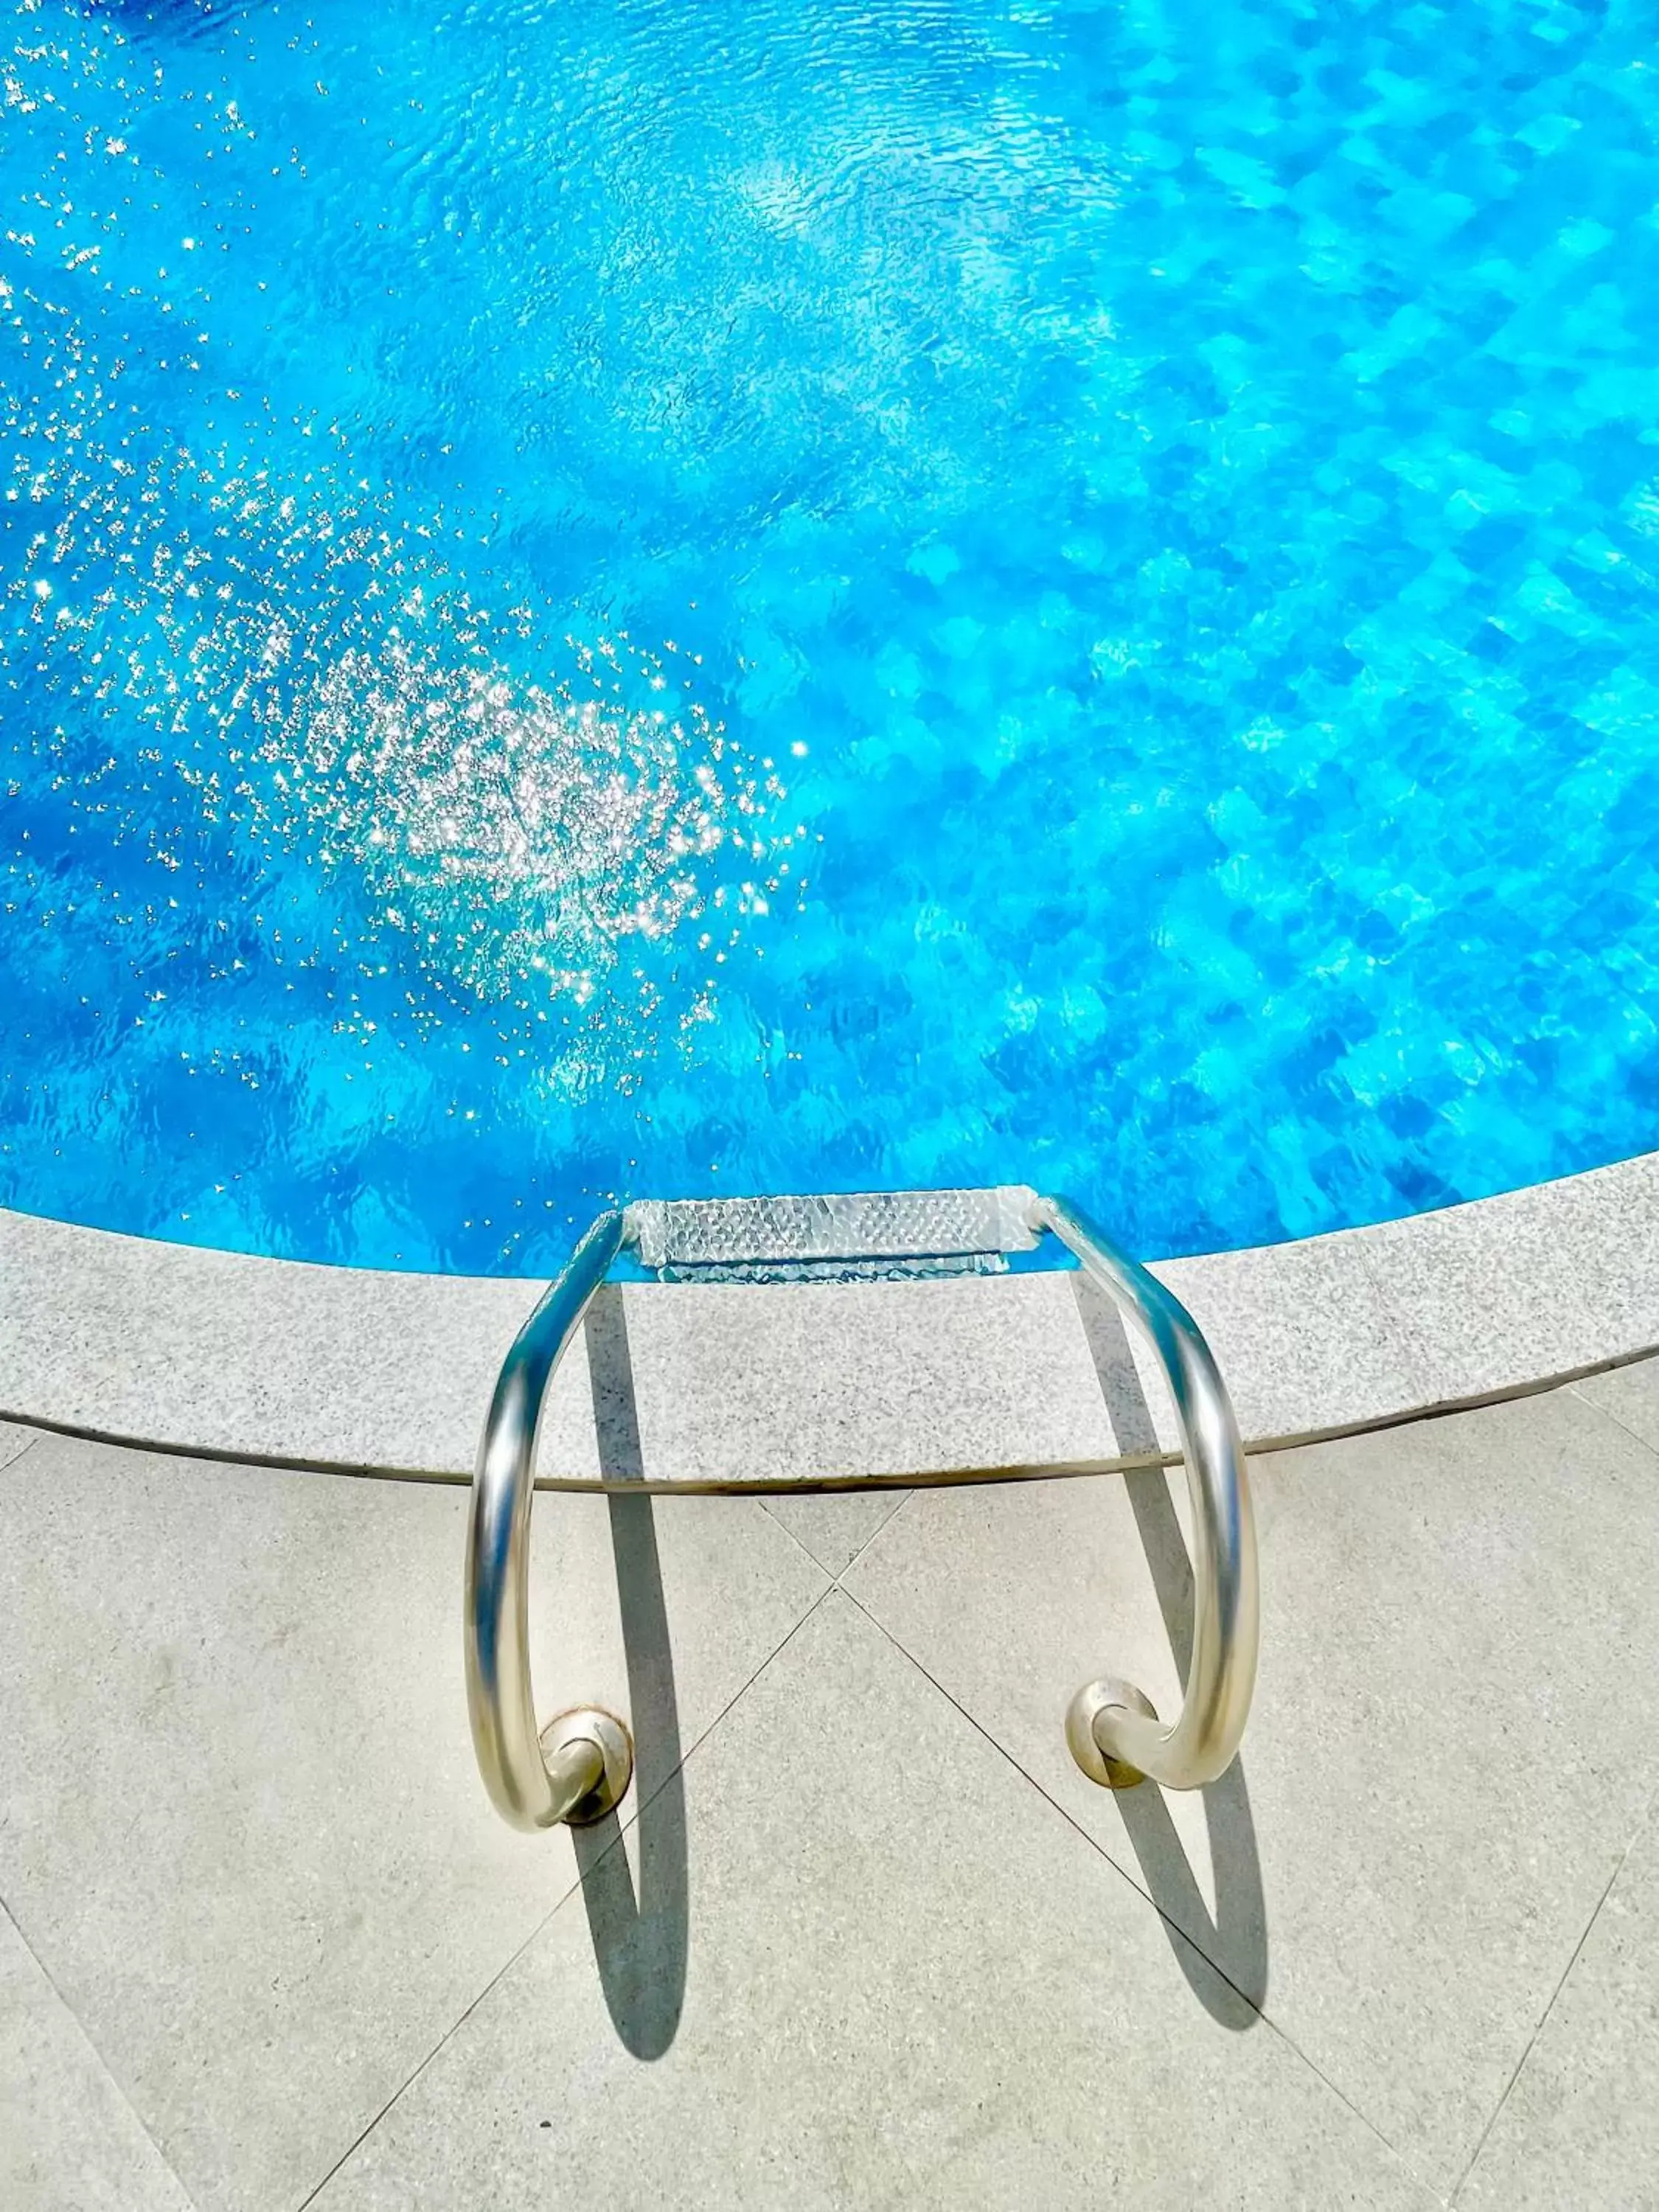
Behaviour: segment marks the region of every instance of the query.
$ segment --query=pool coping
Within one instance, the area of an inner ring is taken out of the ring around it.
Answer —
[[[1061,1477],[1165,1462],[1177,1455],[1174,1421],[1152,1363],[1079,1275],[1058,1272],[877,1283],[624,1286],[606,1290],[550,1395],[537,1478],[544,1489],[776,1492]],[[128,1237],[0,1209],[0,1419],[181,1455],[422,1480],[466,1480],[500,1358],[543,1288],[540,1280],[395,1273],[264,1258]],[[1659,1348],[1659,1152],[1512,1193],[1310,1239],[1154,1263],[1209,1336],[1252,1450],[1282,1449],[1526,1394],[1634,1361]]]

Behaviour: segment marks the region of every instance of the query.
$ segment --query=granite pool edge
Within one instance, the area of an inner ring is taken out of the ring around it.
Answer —
[[[708,1287],[634,1285],[609,1292],[550,1394],[539,1465],[544,1488],[768,1491],[1066,1476],[1165,1461],[1177,1442],[1156,1376],[1114,1318],[1070,1273],[909,1283]],[[0,1209],[0,1419],[180,1455],[422,1480],[465,1480],[500,1357],[542,1288],[539,1281],[383,1273],[171,1245]],[[1155,1263],[1210,1337],[1252,1449],[1270,1449],[1413,1420],[1570,1382],[1646,1356],[1659,1347],[1659,1152],[1500,1196],[1308,1240]]]

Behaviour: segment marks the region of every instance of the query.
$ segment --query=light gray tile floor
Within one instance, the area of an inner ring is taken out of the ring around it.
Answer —
[[[199,2204],[258,2207],[296,2204],[579,1878],[580,1863],[569,1832],[527,1842],[495,1820],[473,1771],[459,1654],[465,1494],[447,1488],[187,1463],[52,1439],[0,1474],[0,1734],[5,1749],[6,1820],[0,1826],[0,1897]],[[753,1499],[710,1499],[672,1518],[651,1499],[540,1498],[532,1560],[544,1710],[592,1698],[633,1714],[642,1788],[661,1793],[653,1836],[673,1827],[680,1757],[749,1682],[826,1586],[826,1577]],[[648,1905],[684,1881],[683,1852],[666,1849],[645,1868]],[[625,1651],[615,1555],[629,1607]]]
[[[128,2102],[4,1911],[0,1910],[0,2203],[9,2212],[189,2212],[188,2200]]]
[[[0,1421],[0,1469],[4,1468],[27,1450],[36,1438],[38,1431],[20,1424]]]
[[[1520,2069],[1457,2202],[1481,2212],[1540,2212],[1564,2203],[1638,2206],[1659,2203],[1659,1832],[1650,1820],[1624,1863]]]
[[[0,1923],[0,2141],[25,2146],[32,2197],[0,2163],[0,2202],[361,2212],[377,2206],[1011,2207],[1565,2205],[1595,2212],[1657,2202],[1659,1871],[1647,1816],[1659,1790],[1659,1452],[1577,1389],[1257,1462],[1266,1622],[1261,1691],[1241,1766],[1200,1798],[1097,1792],[1069,1766],[1060,1721],[1076,1682],[1106,1668],[1133,1673],[1166,1709],[1176,1692],[1183,1566],[1179,1473],[939,1492],[772,1499],[538,1499],[534,1564],[542,1705],[597,1695],[632,1712],[644,1779],[619,1828],[524,1838],[497,1826],[471,1769],[458,1656],[463,1496],[438,1488],[186,1462],[44,1437],[0,1472],[0,1892],[21,1942]]]
[[[832,1593],[687,1772],[696,1921],[696,1967],[677,2045],[655,2069],[639,2069],[608,2036],[580,1914],[562,1909],[322,2194],[325,2212],[459,2212],[477,2203],[480,2175],[498,2212],[565,2201],[660,2206],[1053,2207],[1326,2204],[1421,2207],[1427,2201],[1381,2141],[1271,2030],[1240,2042],[1192,2003],[1156,1921],[1110,1868],[854,1604]]]
[[[848,1587],[953,1698],[1089,1832],[1438,2186],[1451,2187],[1467,2162],[1659,1776],[1659,1458],[1611,1421],[1563,1393],[1253,1462],[1261,1528],[1264,1649],[1252,1730],[1237,1767],[1200,1798],[1101,1792],[1075,1772],[1053,1722],[1073,1687],[1095,1673],[1127,1674],[1172,1712],[1178,1674],[1146,1556],[1150,1550],[1178,1621],[1186,1569],[1164,1475],[1043,1484],[1039,1492],[917,1492],[857,1561]]]
[[[1659,1360],[1645,1360],[1583,1380],[1571,1387],[1578,1396],[1602,1409],[1647,1444],[1659,1451]]]
[[[806,1493],[795,1497],[771,1493],[763,1500],[767,1510],[832,1577],[840,1577],[904,1503],[908,1491],[878,1489],[860,1492]]]

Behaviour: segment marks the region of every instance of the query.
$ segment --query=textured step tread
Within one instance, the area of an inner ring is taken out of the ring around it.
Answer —
[[[715,1200],[638,1201],[628,1209],[642,1263],[648,1267],[945,1257],[1029,1251],[1039,1242],[1028,1217],[1036,1194],[1023,1185],[992,1188],[750,1198]]]

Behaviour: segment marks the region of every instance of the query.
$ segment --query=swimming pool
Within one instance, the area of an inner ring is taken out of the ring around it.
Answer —
[[[13,3],[0,118],[3,1003],[0,1012],[0,1204],[186,1241],[366,1264],[516,1271],[551,1266],[603,1198],[1025,1180],[1079,1195],[1145,1253],[1309,1234],[1571,1171],[1653,1144],[1659,1006],[1659,84],[1641,14],[1616,5],[1109,7],[949,0],[504,0],[497,6]]]

